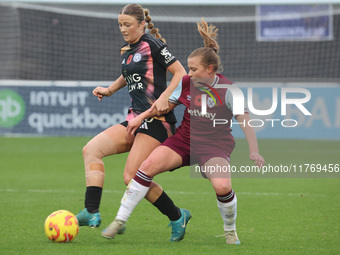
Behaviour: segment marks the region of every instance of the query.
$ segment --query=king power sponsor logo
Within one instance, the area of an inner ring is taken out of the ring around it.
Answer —
[[[309,90],[302,88],[281,88],[281,100],[280,104],[281,112],[281,116],[287,116],[287,105],[295,105],[300,110],[303,115],[308,116],[312,115],[308,109],[303,105],[311,100],[311,94]],[[246,123],[233,122],[233,120],[221,119],[217,119],[213,118],[213,128],[217,125],[223,125],[230,123],[231,127],[236,124],[244,126],[259,127],[263,127],[266,123],[270,123],[271,127],[275,127],[275,124],[279,123],[283,127],[295,127],[298,125],[298,121],[294,119],[271,119],[269,118],[251,119]],[[257,116],[270,116],[278,109],[278,88],[272,88],[272,104],[270,108],[265,110],[256,109],[253,102],[253,88],[248,88],[247,104],[249,112]],[[235,86],[227,84],[216,84],[214,88],[227,88],[232,93],[233,101],[232,105],[233,111],[233,115],[241,115],[245,113],[245,97],[241,89]],[[208,116],[207,110],[207,106],[210,106],[209,100],[207,100],[207,94],[201,94],[201,116]],[[218,94],[214,93],[219,100],[221,103],[221,100]]]

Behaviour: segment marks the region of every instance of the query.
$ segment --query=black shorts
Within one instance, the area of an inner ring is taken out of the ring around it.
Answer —
[[[166,139],[174,134],[176,129],[175,123],[170,123],[163,121],[158,120],[153,118],[149,118],[149,119],[144,120],[140,127],[139,127],[135,133],[136,136],[139,133],[143,133],[148,135],[154,138],[160,142],[161,143],[163,143]],[[122,125],[126,127],[127,127],[128,123],[128,121],[123,121],[125,122],[119,123]]]

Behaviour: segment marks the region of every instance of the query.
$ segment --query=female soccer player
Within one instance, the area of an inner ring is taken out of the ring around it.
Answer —
[[[218,55],[219,46],[216,41],[217,31],[214,26],[208,24],[202,19],[202,23],[197,23],[199,32],[203,38],[205,47],[197,49],[191,53],[188,59],[189,75],[185,76],[170,98],[170,109],[181,103],[186,106],[183,120],[175,135],[167,139],[161,146],[157,147],[143,163],[137,173],[128,186],[121,202],[121,206],[115,219],[101,234],[106,238],[112,238],[122,229],[135,207],[147,193],[151,185],[154,176],[160,173],[196,163],[203,169],[226,169],[229,165],[229,158],[235,144],[229,124],[212,126],[214,119],[226,119],[230,120],[233,116],[232,111],[233,107],[232,96],[227,88],[221,88],[220,84],[232,84],[229,80],[217,73],[220,67],[220,59]],[[226,244],[240,244],[236,231],[237,197],[232,189],[230,172],[226,171],[222,172],[204,171],[204,177],[209,179],[216,193],[217,203],[224,225]],[[264,158],[259,154],[256,136],[254,131],[249,125],[241,126],[249,143],[250,157],[258,167],[264,164]],[[143,112],[128,124],[127,131],[132,134],[141,124],[143,119],[155,116],[156,110]],[[201,110],[204,92],[211,96],[207,102],[209,107],[205,113]],[[235,116],[239,123],[248,123],[249,115],[247,114]],[[185,232],[185,226],[189,220],[190,214],[185,214],[181,236],[183,239]]]
[[[127,85],[132,104],[125,122],[113,126],[100,133],[87,143],[83,150],[86,180],[85,209],[76,216],[80,226],[98,227],[101,223],[99,208],[105,176],[104,164],[102,158],[107,156],[130,151],[124,171],[124,180],[127,185],[136,172],[141,164],[157,146],[174,133],[176,120],[173,111],[169,111],[168,98],[186,73],[183,67],[169,51],[165,41],[154,26],[149,15],[149,11],[136,4],[129,4],[122,8],[118,17],[119,28],[126,42],[121,48],[122,58],[122,75],[107,88],[98,87],[93,90],[93,94],[100,100],[105,96],[110,96]],[[152,182],[146,198],[173,222],[181,218],[181,212],[157,183]],[[152,107],[162,117],[155,117],[147,121],[132,134],[126,134],[126,127],[129,121],[139,114]],[[172,72],[173,78],[167,88],[166,71]],[[145,33],[146,26],[151,30],[151,35]]]

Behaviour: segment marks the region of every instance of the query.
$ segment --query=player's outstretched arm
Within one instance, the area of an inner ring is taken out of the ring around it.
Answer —
[[[93,91],[93,95],[99,98],[98,99],[100,102],[104,96],[110,96],[116,92],[120,89],[126,86],[126,82],[123,76],[122,75],[108,87],[96,87]]]
[[[240,125],[242,130],[244,133],[246,137],[249,147],[249,158],[253,161],[254,161],[256,166],[260,167],[265,164],[264,163],[264,158],[259,153],[258,145],[257,140],[256,134],[253,128],[254,127],[249,126],[248,124],[249,118],[249,114],[242,114],[244,115],[240,115],[236,116],[237,121],[240,123],[244,123],[244,125]]]
[[[140,114],[128,122],[127,128],[127,132],[130,134],[134,134],[139,127],[142,123],[143,120],[157,116],[157,112],[156,108],[151,109],[151,108]],[[173,109],[178,105],[168,102],[170,111],[171,110]]]
[[[150,109],[151,112],[154,109],[158,110],[157,111],[157,116],[161,116],[167,113],[172,109],[169,108],[168,101],[170,96],[173,92],[183,77],[187,74],[184,68],[180,63],[178,60],[177,60],[166,69],[171,72],[173,76],[169,85],[167,88],[161,95],[153,104]]]

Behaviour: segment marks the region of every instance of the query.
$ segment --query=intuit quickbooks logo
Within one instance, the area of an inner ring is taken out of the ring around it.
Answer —
[[[11,90],[0,90],[0,127],[5,127],[7,128],[12,127],[18,124],[23,118],[25,114],[25,104],[23,100],[20,95]]]

